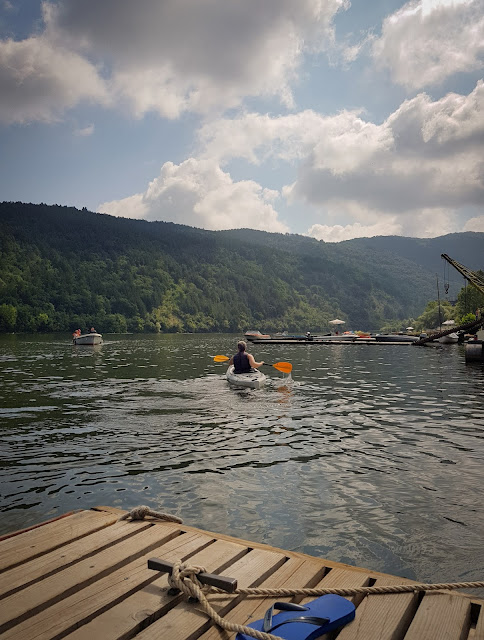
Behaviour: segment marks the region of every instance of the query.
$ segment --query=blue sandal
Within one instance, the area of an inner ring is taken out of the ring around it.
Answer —
[[[279,636],[285,640],[313,640],[328,632],[344,625],[353,620],[355,616],[355,606],[349,600],[337,595],[327,594],[305,605],[301,605],[284,602],[276,602],[266,613],[263,619],[254,622],[246,626],[254,629]],[[253,640],[251,636],[238,633],[235,640]],[[283,612],[273,616],[275,609]]]

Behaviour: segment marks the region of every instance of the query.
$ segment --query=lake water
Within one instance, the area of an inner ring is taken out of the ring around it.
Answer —
[[[176,514],[190,525],[420,580],[436,581],[483,580],[484,487],[484,367],[465,364],[463,346],[421,347],[390,345],[255,345],[249,350],[266,362],[290,361],[294,368],[290,379],[272,368],[264,368],[271,382],[262,390],[235,390],[224,380],[225,366],[214,364],[210,356],[232,353],[239,335],[107,335],[101,347],[73,347],[68,336],[0,336],[0,512],[0,534],[19,529],[73,509],[110,505],[128,509],[142,504]]]

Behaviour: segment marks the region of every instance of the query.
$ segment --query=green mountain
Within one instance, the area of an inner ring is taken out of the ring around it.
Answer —
[[[267,233],[247,229],[213,232],[170,223],[124,219],[67,207],[0,202],[0,331],[64,331],[95,326],[101,331],[216,331],[239,332],[252,328],[268,331],[328,331],[328,321],[336,317],[346,320],[346,328],[376,330],[390,321],[402,320],[421,314],[428,300],[436,298],[436,273],[443,270],[440,255],[443,251],[472,269],[484,267],[484,233],[454,234],[428,240],[398,237],[358,239],[334,245],[297,235]],[[462,281],[455,271],[451,279]]]

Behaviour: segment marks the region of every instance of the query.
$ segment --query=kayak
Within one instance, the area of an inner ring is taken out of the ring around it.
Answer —
[[[267,378],[263,373],[257,370],[248,373],[236,374],[234,372],[234,366],[230,365],[226,373],[226,377],[229,383],[235,386],[257,389],[261,388],[264,384]]]

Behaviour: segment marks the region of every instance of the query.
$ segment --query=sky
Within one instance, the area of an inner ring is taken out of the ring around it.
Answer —
[[[0,0],[0,200],[66,205],[129,218],[170,221],[206,229],[251,228],[273,232],[302,234],[329,242],[381,235],[433,237],[455,232],[484,230],[484,0],[135,0]]]

